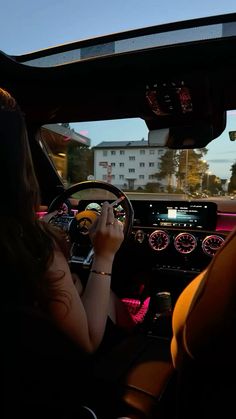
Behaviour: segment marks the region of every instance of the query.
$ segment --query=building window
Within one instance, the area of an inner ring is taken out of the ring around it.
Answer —
[[[149,151],[150,156],[152,153],[152,155],[155,154],[155,150],[151,149]]]
[[[119,175],[119,179],[122,180],[124,179],[124,175]]]
[[[115,180],[115,175],[113,173],[111,176],[112,180]]]
[[[135,169],[129,169],[129,173],[135,173]]]
[[[112,150],[111,153],[111,155],[116,155],[116,151]]]
[[[107,156],[107,150],[104,150],[103,152],[103,156]]]
[[[140,150],[140,155],[145,155],[145,150],[140,149],[142,150]]]
[[[112,162],[111,165],[113,167],[115,167],[116,163],[114,162]]]
[[[139,175],[139,179],[144,179],[146,177],[143,175]]]
[[[124,167],[124,163],[119,163],[120,168],[121,167]]]
[[[125,151],[124,150],[120,150],[120,155],[124,155],[125,153]]]
[[[107,175],[105,174],[103,174],[102,179],[106,181],[107,179]]]
[[[154,167],[154,162],[149,162],[149,167]]]
[[[151,180],[152,180],[156,179],[155,175],[149,175],[148,179],[149,178]]]
[[[145,167],[145,163],[144,162],[140,162],[139,166],[141,167]]]
[[[134,161],[135,160],[135,156],[129,156],[129,160],[132,161]]]

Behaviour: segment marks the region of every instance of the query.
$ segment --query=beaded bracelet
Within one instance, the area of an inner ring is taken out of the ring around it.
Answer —
[[[94,273],[99,275],[110,276],[113,274],[102,271],[92,270],[89,272]]]

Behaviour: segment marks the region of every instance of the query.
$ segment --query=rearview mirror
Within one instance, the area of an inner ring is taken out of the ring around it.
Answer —
[[[236,131],[229,131],[229,135],[230,141],[235,141],[236,139]]]
[[[156,147],[166,147],[171,149],[202,148],[204,147],[215,138],[217,138],[223,131],[225,127],[224,124],[216,128],[209,122],[198,121],[190,126],[182,126],[172,127],[168,129],[160,129],[150,130],[148,134],[148,140],[149,146]]]

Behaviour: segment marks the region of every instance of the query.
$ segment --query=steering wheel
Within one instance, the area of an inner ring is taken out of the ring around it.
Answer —
[[[82,181],[84,182],[77,183],[66,189],[56,197],[49,206],[48,213],[59,211],[48,221],[63,228],[69,235],[71,242],[71,255],[70,262],[75,262],[83,265],[83,267],[88,267],[92,263],[93,253],[92,243],[89,238],[89,228],[97,217],[99,211],[93,208],[88,205],[75,215],[67,214],[60,210],[64,204],[68,202],[70,197],[74,194],[78,194],[82,191],[92,189],[104,191],[105,198],[101,201],[108,201],[114,206],[114,214],[119,218],[117,215],[116,209],[121,207],[124,212],[122,215],[122,220],[124,227],[124,239],[123,244],[127,240],[131,233],[133,224],[134,213],[132,205],[126,194],[117,187],[109,183],[102,181]],[[96,203],[96,197],[88,200]],[[116,199],[111,199],[114,195]]]

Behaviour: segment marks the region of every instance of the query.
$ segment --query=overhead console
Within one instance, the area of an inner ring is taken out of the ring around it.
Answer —
[[[149,129],[148,141],[150,146],[166,147],[175,149],[184,148],[195,148],[204,147],[212,140],[220,135],[225,128],[226,118],[226,114],[219,102],[219,98],[212,97],[213,90],[210,86],[211,83],[204,73],[198,72],[195,76],[191,75],[191,79],[184,76],[177,78],[150,81],[146,86],[146,103],[150,113],[150,117],[146,118],[146,123]]]
[[[216,227],[217,217],[217,206],[215,202],[185,201],[158,201],[140,202],[134,201],[135,213],[134,225],[158,228],[163,227],[170,228],[198,230],[206,230],[214,231]]]
[[[156,82],[147,84],[146,89],[146,96],[147,102],[152,112],[157,116],[163,116],[167,117],[174,116],[187,116],[193,114],[193,105],[192,90],[184,80],[174,80],[156,81]]]

